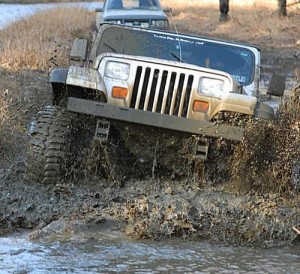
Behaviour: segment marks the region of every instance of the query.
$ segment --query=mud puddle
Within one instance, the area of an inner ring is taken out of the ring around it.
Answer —
[[[160,242],[144,241],[129,241],[122,238],[103,235],[96,239],[80,238],[62,238],[46,242],[28,242],[26,233],[5,238],[0,238],[0,267],[4,273],[90,273],[176,273],[297,273],[300,268],[300,247],[288,247],[274,250],[249,248],[245,247],[229,247],[189,241],[180,241],[172,240]]]

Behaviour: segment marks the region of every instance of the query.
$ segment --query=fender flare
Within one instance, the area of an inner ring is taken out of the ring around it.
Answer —
[[[56,68],[58,69],[53,69],[50,74],[50,78],[49,80],[52,85],[55,84],[66,84],[66,81],[68,73],[69,68]]]
[[[66,83],[68,72],[68,68],[56,68],[58,69],[53,69],[50,74],[50,78],[49,81],[52,87],[53,103],[55,105],[59,104],[60,102],[64,97],[66,93]]]
[[[256,117],[265,119],[270,120],[274,120],[276,118],[276,114],[274,113],[274,109],[269,105],[263,102],[258,102],[255,111],[254,116]]]

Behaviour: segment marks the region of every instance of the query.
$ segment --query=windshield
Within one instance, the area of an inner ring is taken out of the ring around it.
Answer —
[[[160,8],[155,0],[108,0],[106,6],[107,9],[144,9],[157,10]]]
[[[232,45],[223,44],[217,41],[213,41],[195,37],[165,33],[145,31],[134,29],[112,27],[103,32],[100,43],[97,50],[97,55],[103,52],[112,52],[138,56],[144,56],[162,59],[182,62],[199,66],[223,71],[230,74],[243,86],[247,86],[253,82],[255,67],[255,57],[253,52],[245,47]]]

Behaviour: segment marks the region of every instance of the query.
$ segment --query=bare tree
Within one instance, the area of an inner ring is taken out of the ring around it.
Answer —
[[[230,18],[228,14],[229,10],[229,0],[219,0],[219,4],[220,14],[219,20],[223,22],[226,21],[228,21]]]
[[[278,0],[278,15],[281,16],[287,16],[286,1],[287,0]]]

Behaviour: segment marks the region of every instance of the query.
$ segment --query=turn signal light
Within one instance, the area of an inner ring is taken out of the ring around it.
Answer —
[[[112,97],[122,99],[126,99],[128,93],[128,89],[127,88],[117,87],[113,87],[112,93]]]
[[[194,100],[193,110],[196,112],[207,112],[209,108],[209,103],[204,101],[200,101],[196,100],[195,102]]]

